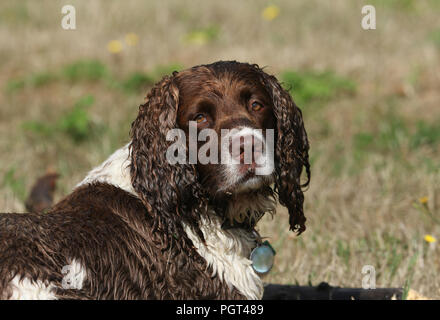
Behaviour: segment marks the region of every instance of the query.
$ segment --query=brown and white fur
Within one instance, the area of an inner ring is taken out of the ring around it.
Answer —
[[[213,64],[195,67],[164,79],[153,88],[132,127],[131,142],[115,152],[102,164],[91,171],[75,188],[72,193],[58,203],[46,214],[0,214],[0,298],[11,299],[261,299],[264,288],[259,275],[253,270],[249,256],[256,243],[252,229],[263,213],[274,213],[276,200],[289,209],[291,229],[300,233],[305,229],[302,205],[303,201],[300,179],[302,168],[306,167],[308,185],[310,174],[308,160],[308,143],[300,112],[288,94],[273,77],[268,75],[256,66],[234,62],[218,62]],[[207,91],[219,84],[216,90],[224,90],[222,98],[230,103],[234,92],[240,92],[243,83],[256,90],[265,104],[263,113],[237,118],[238,103],[228,114],[221,101],[208,114],[217,120],[208,123],[217,130],[227,127],[268,129],[273,125],[276,131],[274,172],[268,176],[234,180],[231,175],[240,176],[241,163],[237,168],[218,165],[169,165],[164,159],[165,148],[171,144],[165,138],[168,129],[185,127],[185,123],[193,114],[191,109],[198,96],[209,96],[198,88],[196,95],[192,88],[205,84]]]

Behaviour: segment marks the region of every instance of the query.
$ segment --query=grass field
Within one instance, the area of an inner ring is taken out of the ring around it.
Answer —
[[[91,169],[128,141],[130,125],[150,86],[164,74],[193,65],[228,59],[257,63],[282,81],[302,109],[311,146],[312,178],[310,188],[305,194],[305,211],[308,219],[307,230],[300,238],[287,231],[287,213],[280,207],[273,220],[265,217],[260,229],[262,235],[269,237],[277,252],[275,267],[264,281],[289,284],[314,285],[327,280],[331,285],[361,287],[363,277],[362,268],[365,264],[375,266],[377,287],[409,287],[431,298],[440,298],[440,250],[436,239],[440,238],[440,4],[437,0],[301,1],[275,0],[270,3],[266,1],[70,1],[76,8],[76,30],[61,29],[61,1],[1,1],[0,10],[0,211],[24,211],[23,202],[32,183],[51,166],[61,174],[55,199],[61,199]],[[374,4],[377,15],[377,30],[361,29],[361,7],[366,4]]]

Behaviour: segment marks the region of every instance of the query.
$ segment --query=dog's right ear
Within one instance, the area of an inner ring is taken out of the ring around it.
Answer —
[[[132,184],[150,214],[153,215],[154,228],[178,238],[183,231],[182,221],[203,239],[203,235],[199,228],[199,223],[202,212],[206,212],[207,200],[198,181],[197,172],[195,166],[190,164],[171,164],[166,158],[167,150],[174,141],[167,141],[167,135],[169,131],[176,128],[176,121],[179,102],[179,90],[175,82],[175,77],[179,73],[175,72],[172,76],[166,76],[160,82],[156,84],[147,96],[145,104],[140,106],[138,116],[132,124],[130,149],[131,159],[131,166],[130,170]]]

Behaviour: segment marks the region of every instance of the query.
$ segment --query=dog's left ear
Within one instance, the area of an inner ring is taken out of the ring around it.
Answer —
[[[301,111],[294,103],[290,95],[280,84],[275,77],[265,73],[260,69],[264,84],[272,98],[276,123],[275,167],[276,175],[275,190],[278,194],[280,203],[288,209],[289,213],[289,217],[290,229],[300,234],[306,229],[305,224],[306,219],[304,215],[303,206],[304,198],[302,188],[307,187],[310,181],[310,168],[308,152],[309,146],[306,130],[305,130]],[[301,185],[301,174],[305,167],[307,178],[305,182]]]

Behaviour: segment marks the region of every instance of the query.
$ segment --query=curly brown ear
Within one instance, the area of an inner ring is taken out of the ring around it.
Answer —
[[[167,149],[174,141],[167,141],[167,133],[172,129],[176,129],[176,120],[179,101],[179,91],[175,83],[176,72],[171,76],[166,76],[153,88],[147,96],[145,104],[140,106],[138,116],[132,124],[130,149],[131,155],[131,178],[133,187],[141,198],[148,211],[153,216],[154,230],[160,230],[169,237],[179,238],[185,234],[182,223],[186,223],[203,240],[203,235],[199,228],[200,213],[206,211],[207,201],[198,182],[195,166],[188,164],[172,164],[168,162],[166,157]]]
[[[280,203],[284,206],[288,208],[289,216],[290,229],[300,234],[306,229],[305,224],[306,219],[304,215],[303,206],[304,198],[302,188],[307,187],[310,181],[310,168],[308,152],[309,146],[307,135],[305,130],[301,111],[295,104],[287,91],[283,89],[275,77],[268,75],[260,70],[263,75],[265,85],[272,97],[274,109],[274,115],[277,119],[276,132],[276,145],[275,149],[276,165],[276,177],[275,190],[278,194]],[[300,180],[303,167],[306,171],[307,179],[303,185]]]

